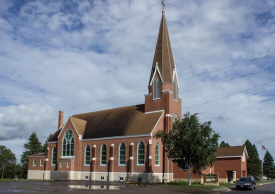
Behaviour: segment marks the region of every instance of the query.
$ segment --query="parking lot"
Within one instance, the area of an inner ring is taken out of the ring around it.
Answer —
[[[143,184],[135,184],[117,183],[97,182],[75,181],[18,181],[14,182],[0,182],[0,193],[103,193],[101,194],[108,193],[117,193],[146,194],[152,194],[175,193],[221,193],[216,191],[202,190],[195,189],[177,188],[173,187],[159,186]]]

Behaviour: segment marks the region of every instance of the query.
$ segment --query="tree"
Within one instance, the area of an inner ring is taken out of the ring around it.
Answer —
[[[211,122],[209,121],[204,123],[200,123],[197,114],[190,115],[190,113],[186,113],[182,119],[174,122],[172,130],[167,133],[164,131],[158,131],[154,137],[158,139],[160,138],[163,144],[167,153],[169,158],[176,158],[178,161],[178,166],[183,169],[187,166],[189,174],[188,180],[188,184],[191,185],[191,166],[193,169],[193,173],[201,174],[202,170],[210,165],[211,167],[216,159],[213,154],[217,151],[219,134],[215,133],[211,127],[210,128]]]
[[[263,166],[263,174],[268,178],[275,178],[275,171],[274,164],[274,160],[271,154],[267,151],[266,152],[266,153],[264,157]]]
[[[45,141],[42,147],[42,152],[46,152],[45,153],[47,152],[47,144],[50,139],[52,136],[52,135],[51,133]]]
[[[16,174],[16,157],[14,153],[12,153],[12,151],[4,146],[0,145],[0,170],[2,179],[5,178],[13,178]]]
[[[26,178],[27,177],[28,163],[28,159],[30,155],[41,152],[42,151],[42,147],[40,142],[35,132],[33,132],[30,136],[28,140],[29,140],[27,144],[26,142],[24,145],[25,150],[21,156],[22,173],[21,176],[22,178]]]
[[[220,144],[220,147],[230,147],[230,145],[229,144],[224,142],[223,140]]]
[[[260,176],[261,176],[261,161],[258,154],[257,149],[254,143],[253,146],[249,140],[248,139],[245,143],[245,144],[248,154],[249,157],[247,161],[247,169],[248,175],[251,175],[255,177],[256,178]]]

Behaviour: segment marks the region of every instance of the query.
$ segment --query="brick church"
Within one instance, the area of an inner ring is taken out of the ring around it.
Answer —
[[[181,98],[178,96],[179,88],[176,65],[174,61],[165,16],[164,8],[163,10],[151,72],[149,75],[148,94],[145,94],[145,103],[137,105],[73,115],[63,124],[63,111],[59,112],[58,130],[53,135],[48,144],[47,153],[43,153],[35,154],[29,157],[29,162],[28,179],[44,179],[93,180],[116,181],[136,181],[140,177],[143,181],[154,182],[161,182],[164,176],[169,182],[173,180],[173,167],[171,159],[168,159],[163,146],[160,140],[156,140],[153,136],[157,131],[162,130],[168,131],[172,129],[173,120],[181,117]]]
[[[63,124],[63,112],[59,111],[58,129],[53,135],[48,143],[47,153],[40,153],[29,156],[28,179],[59,180],[83,180],[106,181],[132,181],[136,182],[140,179],[146,182],[160,182],[164,180],[170,181],[179,179],[187,181],[188,173],[185,169],[178,168],[177,161],[168,158],[161,141],[153,138],[154,134],[160,130],[169,131],[172,129],[173,121],[181,117],[182,113],[181,99],[179,95],[179,88],[176,65],[175,66],[165,17],[164,8],[163,10],[151,72],[149,75],[148,94],[145,94],[145,103],[131,106],[73,115]],[[215,154],[217,160],[214,165],[204,170],[202,174],[219,174],[219,180],[223,182],[230,182],[235,181],[242,176],[247,176],[247,164],[248,154],[245,146],[234,146],[226,148],[219,148]],[[192,174],[192,180],[204,182],[201,175]]]

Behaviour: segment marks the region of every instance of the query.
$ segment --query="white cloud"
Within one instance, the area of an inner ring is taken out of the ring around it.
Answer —
[[[159,1],[134,1],[86,1],[66,3],[53,1],[41,1],[27,2],[20,6],[4,0],[0,7],[0,92],[1,136],[5,139],[20,139],[20,142],[26,141],[32,131],[38,131],[41,142],[57,127],[57,110],[64,109],[66,117],[73,114],[123,106],[144,102],[144,95],[146,91],[98,103],[91,103],[117,96],[147,88],[161,16],[161,5]],[[196,75],[218,69],[272,53],[275,53],[274,18],[275,12],[272,8],[275,2],[270,1],[252,1],[248,2],[211,0],[213,1],[169,1],[165,7],[168,26],[174,57],[178,72],[179,79],[194,77],[180,82],[180,92],[255,72],[274,65],[274,56],[249,62],[201,76]],[[188,92],[181,93],[184,111],[199,112],[201,121],[212,120],[214,129],[221,134],[221,139],[232,145],[241,145],[248,139],[259,146],[264,138],[266,147],[271,147],[270,151],[275,157],[275,150],[272,145],[273,138],[274,102],[274,86],[270,85],[189,109],[185,108],[230,95],[271,81],[275,78],[272,70]],[[35,115],[31,117],[19,117],[37,112],[42,114],[43,111],[56,111],[49,114]],[[10,123],[7,119],[8,115],[20,115]],[[0,144],[8,144],[7,140],[0,140]],[[56,121],[35,122],[52,119],[53,117]],[[74,106],[90,103],[84,106]]]

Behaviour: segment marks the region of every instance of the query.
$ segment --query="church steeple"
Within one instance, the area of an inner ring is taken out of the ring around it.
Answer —
[[[162,2],[163,7],[162,14],[157,42],[155,52],[151,73],[149,84],[152,83],[153,76],[156,69],[158,66],[160,76],[161,76],[163,84],[164,83],[172,83],[173,79],[173,71],[175,67],[169,36],[166,20],[165,16],[164,3]]]

